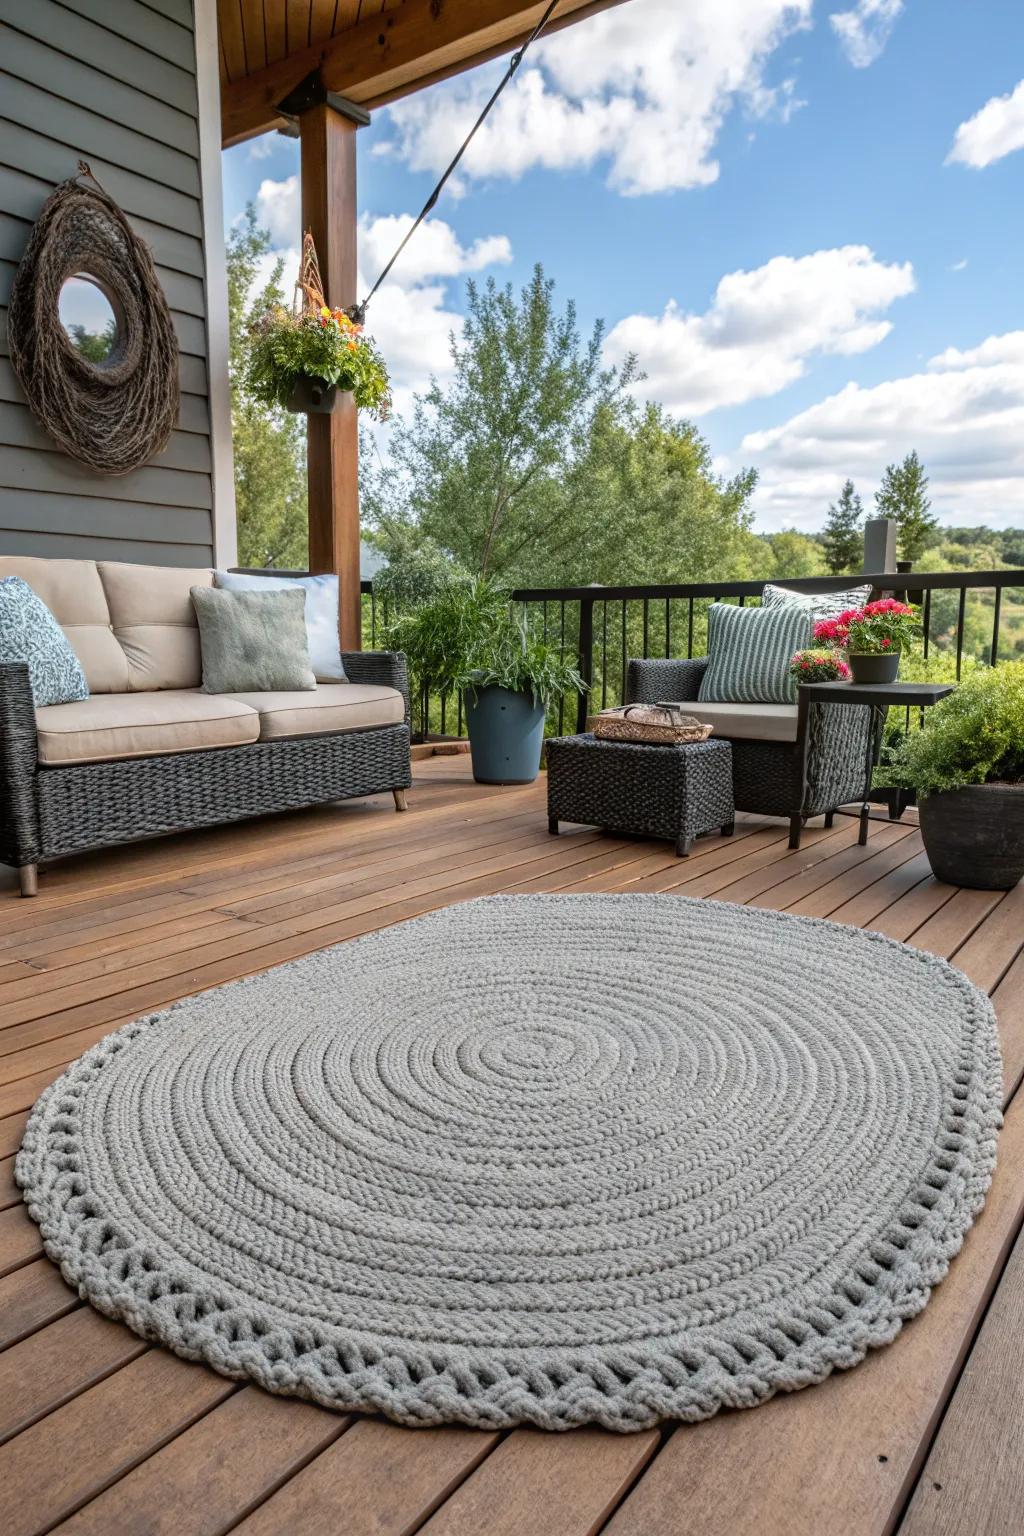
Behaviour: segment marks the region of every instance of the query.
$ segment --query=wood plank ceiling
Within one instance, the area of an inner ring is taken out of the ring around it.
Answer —
[[[224,146],[228,146],[281,125],[274,106],[311,71],[320,68],[326,86],[371,108],[514,48],[527,36],[544,12],[546,0],[217,0]],[[623,0],[562,0],[549,26],[550,31],[571,24]]]

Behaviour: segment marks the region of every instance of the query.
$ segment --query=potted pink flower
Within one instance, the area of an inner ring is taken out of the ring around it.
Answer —
[[[790,674],[798,684],[803,684],[847,681],[850,676],[850,668],[835,649],[814,648],[797,652],[792,658],[790,664]]]
[[[891,683],[897,678],[901,653],[910,649],[918,628],[918,611],[916,607],[888,598],[867,604],[864,608],[847,610],[836,618],[821,621],[814,626],[814,638],[828,646],[845,650],[854,683]]]

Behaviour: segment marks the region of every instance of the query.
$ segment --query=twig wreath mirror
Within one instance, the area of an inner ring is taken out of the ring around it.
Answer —
[[[32,410],[54,440],[77,461],[101,473],[120,476],[140,467],[166,447],[179,410],[178,346],[171,315],[148,248],[83,162],[77,175],[58,186],[47,201],[33,229],[12,286],[8,320],[10,360]]]

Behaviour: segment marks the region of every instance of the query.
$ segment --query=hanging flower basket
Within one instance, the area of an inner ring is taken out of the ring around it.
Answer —
[[[342,393],[351,392],[358,408],[368,410],[382,420],[389,414],[391,399],[387,368],[369,336],[344,310],[329,307],[325,299],[312,235],[307,232],[304,238],[302,264],[296,288],[297,302],[292,310],[277,305],[256,318],[251,327],[247,382],[254,397],[269,405],[276,405],[293,412],[330,413]]]

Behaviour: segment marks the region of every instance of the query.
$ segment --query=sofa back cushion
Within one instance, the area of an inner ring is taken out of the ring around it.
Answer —
[[[90,693],[115,693],[129,691],[129,668],[125,654],[114,635],[104,587],[95,561],[0,555],[0,577],[17,576],[25,581],[56,618],[81,664]]]
[[[130,691],[174,690],[200,688],[202,680],[199,632],[190,592],[193,587],[213,587],[213,570],[140,565],[105,561],[97,565],[106,597],[113,632],[126,660]]]

